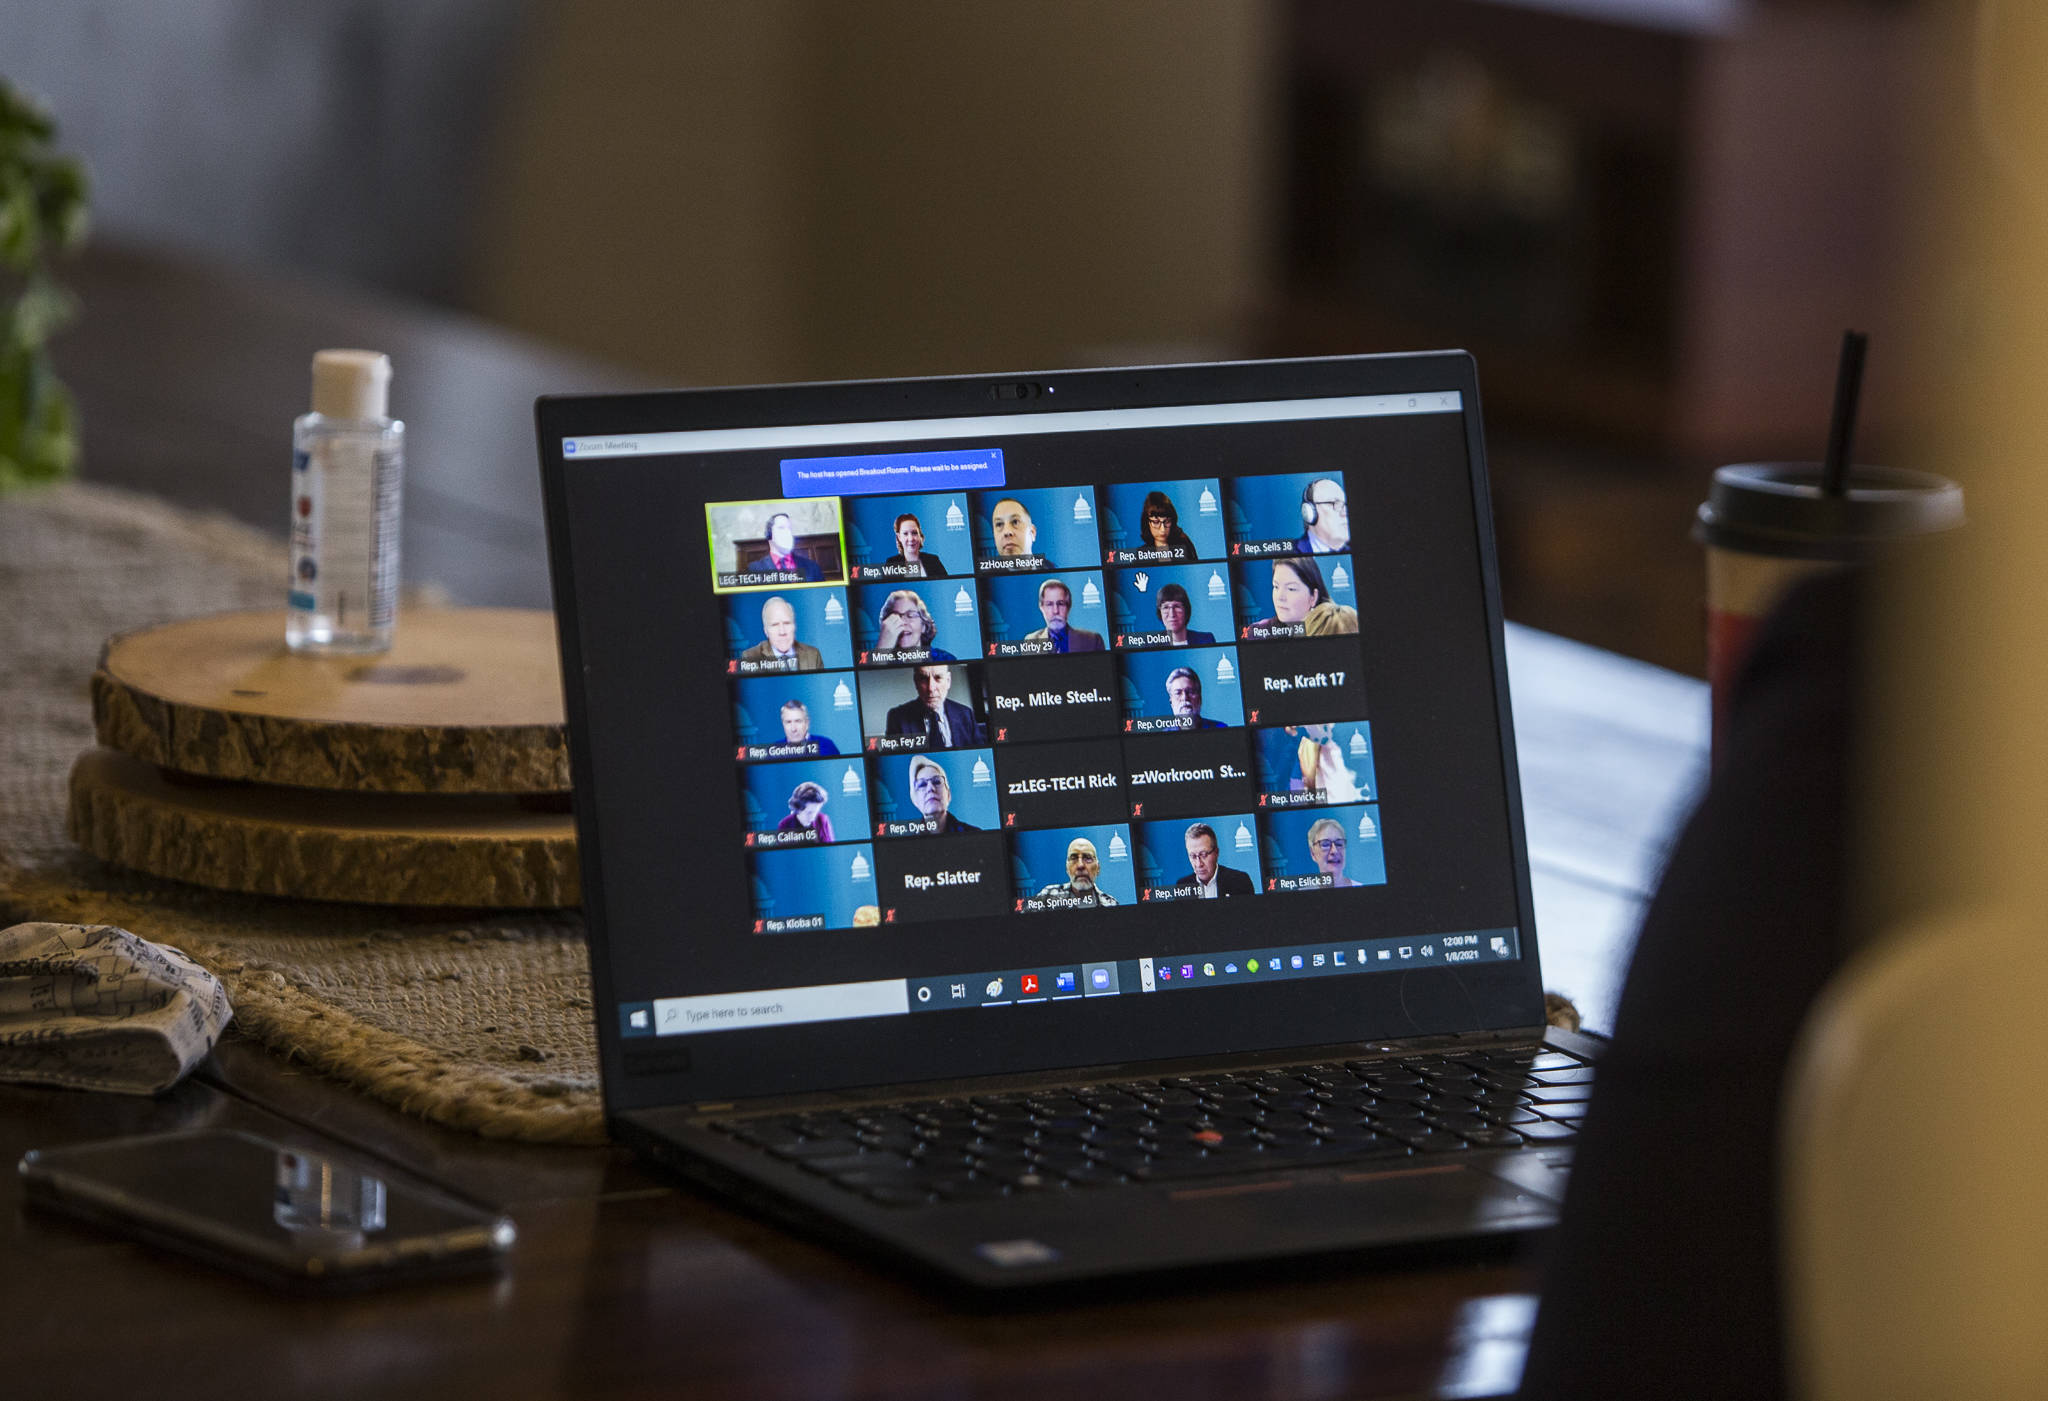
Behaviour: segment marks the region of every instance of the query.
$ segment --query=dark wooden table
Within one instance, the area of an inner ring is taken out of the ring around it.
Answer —
[[[515,1260],[503,1277],[329,1301],[286,1298],[26,1209],[11,1174],[0,1190],[0,1319],[6,1319],[6,1396],[578,1396],[1131,1396],[1302,1398],[1495,1395],[1514,1386],[1535,1301],[1536,1271],[1526,1259],[1494,1257],[1123,1292],[1024,1313],[985,1314],[658,1180],[617,1151],[500,1145],[406,1119],[230,1035],[196,1076],[157,1101],[0,1086],[0,1162],[27,1149],[172,1128],[232,1125],[280,1135],[309,1130],[508,1208],[522,1229]],[[408,578],[443,582],[459,602],[543,605],[547,599],[529,408],[537,392],[634,386],[628,377],[450,315],[143,255],[101,252],[77,276],[88,318],[65,342],[63,362],[86,417],[87,477],[226,511],[282,532],[289,420],[304,406],[307,357],[323,345],[362,345],[391,352],[412,442],[405,547]],[[1707,717],[1699,683],[1539,633],[1510,629],[1510,658],[1547,985],[1575,997],[1592,1030],[1610,1026],[1627,944],[1671,827],[1701,772]]]

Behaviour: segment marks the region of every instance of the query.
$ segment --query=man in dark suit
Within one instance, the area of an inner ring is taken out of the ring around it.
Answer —
[[[795,573],[805,582],[822,580],[822,572],[816,562],[796,552],[793,525],[787,513],[779,512],[768,519],[766,535],[770,552],[749,566],[749,573]]]
[[[889,736],[927,735],[930,749],[967,747],[981,742],[980,728],[970,708],[948,699],[952,681],[951,668],[946,665],[922,665],[912,669],[917,698],[894,707],[887,712],[884,733]]]
[[[1330,477],[1313,481],[1303,494],[1302,505],[1304,532],[1295,542],[1295,553],[1303,555],[1343,552],[1350,547],[1350,534],[1347,498],[1342,484]]]
[[[906,513],[896,518],[894,532],[900,551],[883,562],[888,565],[921,566],[923,578],[947,578],[947,571],[939,557],[924,551],[924,537],[918,517],[914,514]]]
[[[1038,590],[1038,604],[1046,625],[1025,635],[1024,641],[1052,641],[1054,653],[1086,652],[1107,650],[1103,635],[1088,630],[1069,628],[1068,622],[1072,601],[1072,592],[1063,581],[1055,578],[1046,580]]]
[[[1255,894],[1255,885],[1248,873],[1219,865],[1219,844],[1214,830],[1209,824],[1197,822],[1188,828],[1184,839],[1191,872],[1176,882],[1176,888],[1195,887],[1199,893],[1194,898],[1214,898]]]
[[[794,607],[780,595],[772,596],[763,604],[761,615],[764,640],[741,652],[738,661],[754,664],[754,669],[776,669],[803,672],[822,670],[822,656],[819,649],[796,639],[796,621]]]

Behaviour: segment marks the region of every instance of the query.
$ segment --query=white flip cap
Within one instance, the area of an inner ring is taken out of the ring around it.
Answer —
[[[373,420],[386,418],[391,365],[388,356],[377,351],[330,349],[316,352],[312,362],[312,410],[326,418],[350,420]]]

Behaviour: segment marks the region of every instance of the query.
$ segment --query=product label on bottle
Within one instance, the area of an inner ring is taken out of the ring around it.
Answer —
[[[374,438],[346,436],[314,441],[294,455],[289,608],[311,617],[338,636],[359,635],[390,626],[394,622],[399,578],[399,543],[402,454],[396,447],[380,447]]]
[[[290,559],[291,575],[288,592],[288,605],[291,610],[309,613],[318,612],[319,601],[315,588],[318,581],[320,474],[313,471],[311,453],[296,450],[293,455],[290,539]]]
[[[385,447],[374,454],[374,519],[369,600],[370,626],[384,629],[394,623],[399,581],[400,547],[400,508],[402,484],[402,458],[397,451]]]

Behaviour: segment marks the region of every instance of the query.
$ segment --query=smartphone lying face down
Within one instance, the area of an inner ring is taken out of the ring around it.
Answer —
[[[277,1286],[324,1292],[486,1269],[501,1263],[517,1234],[509,1217],[387,1174],[387,1170],[342,1152],[282,1144],[243,1132],[203,1131],[145,1136],[26,1153],[17,1166],[29,1201]]]

